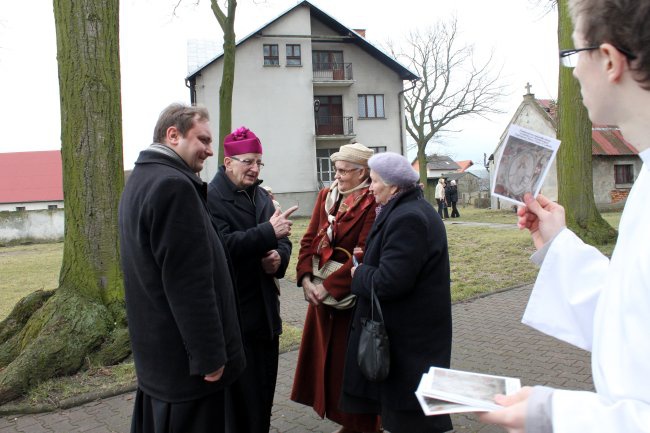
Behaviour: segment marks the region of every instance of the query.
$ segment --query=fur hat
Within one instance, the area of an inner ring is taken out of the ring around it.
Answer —
[[[260,141],[256,135],[246,127],[242,126],[226,136],[224,139],[224,156],[228,157],[250,153],[263,154],[262,146]]]
[[[341,146],[339,151],[332,154],[330,158],[332,162],[341,161],[345,161],[362,165],[366,167],[368,166],[368,159],[374,155],[374,151],[360,143],[356,143],[352,144],[348,144]]]
[[[375,155],[370,158],[368,164],[371,170],[377,173],[386,184],[401,187],[413,186],[418,180],[419,176],[405,157],[399,154],[392,152],[383,152]]]

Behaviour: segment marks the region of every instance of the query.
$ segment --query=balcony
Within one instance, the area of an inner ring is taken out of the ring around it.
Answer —
[[[353,117],[349,116],[316,116],[316,136],[320,139],[326,139],[330,138],[333,139],[354,136],[353,121]]]
[[[349,86],[353,83],[352,64],[350,63],[313,63],[313,81],[315,85],[326,86]]]

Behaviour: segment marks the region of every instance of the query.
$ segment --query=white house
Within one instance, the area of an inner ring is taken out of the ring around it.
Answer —
[[[592,125],[592,156],[593,186],[595,203],[599,209],[609,209],[622,207],[636,178],[640,172],[642,163],[635,148],[625,141],[617,127],[602,125]],[[551,137],[556,137],[556,108],[554,102],[550,100],[536,99],[527,85],[528,90],[508,126],[515,124]],[[541,191],[546,196],[553,200],[557,200],[558,194],[557,169],[555,160],[550,167]],[[491,158],[490,181],[494,181],[494,165],[500,156],[503,141],[509,128],[505,128],[499,143]],[[496,197],[492,197],[492,209],[500,208],[502,204]],[[511,203],[507,202],[503,206],[512,207]]]
[[[406,154],[403,99],[404,81],[418,79],[416,75],[367,41],[363,30],[351,30],[307,1],[303,1],[237,43],[232,121],[233,129],[243,125],[255,132],[263,144],[265,165],[260,178],[273,189],[274,194],[284,207],[298,203],[301,215],[311,214],[317,191],[335,179],[329,156],[343,144],[359,142],[378,151],[390,151]],[[223,58],[222,53],[187,77],[192,102],[206,106],[215,126],[219,117],[219,90],[222,76]],[[222,161],[213,158],[208,160],[201,175],[204,180],[211,181]]]

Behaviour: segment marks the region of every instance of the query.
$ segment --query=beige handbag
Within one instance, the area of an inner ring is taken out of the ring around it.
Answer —
[[[319,284],[334,272],[341,268],[344,264],[333,260],[329,260],[324,264],[322,268],[318,269],[319,259],[317,256],[312,256],[312,273],[313,277],[312,282],[315,284]],[[322,301],[323,304],[341,310],[352,308],[356,302],[356,295],[350,294],[340,300],[336,300],[333,296],[329,295]],[[340,247],[336,247],[335,250],[339,250],[345,252],[350,258],[351,255],[348,251]]]

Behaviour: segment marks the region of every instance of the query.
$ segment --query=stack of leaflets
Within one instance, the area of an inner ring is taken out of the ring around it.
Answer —
[[[499,394],[507,395],[517,392],[521,387],[520,380],[515,378],[482,374],[435,367],[431,367],[428,373],[424,374],[416,391],[416,395],[426,415],[435,415],[465,412],[483,412],[495,410],[502,407],[494,403],[494,395]]]

